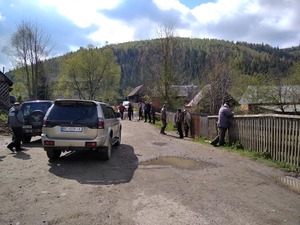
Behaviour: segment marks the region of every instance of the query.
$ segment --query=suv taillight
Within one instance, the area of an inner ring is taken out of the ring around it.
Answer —
[[[98,118],[98,129],[104,129],[104,119],[102,118]]]
[[[43,127],[46,127],[47,125],[47,117],[44,117],[43,122]]]

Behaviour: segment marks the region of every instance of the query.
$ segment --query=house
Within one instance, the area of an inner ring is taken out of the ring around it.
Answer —
[[[175,92],[174,96],[178,99],[181,98],[183,101],[184,105],[190,102],[199,91],[199,87],[194,85],[172,85],[171,88],[173,92]]]
[[[11,105],[11,100],[10,93],[13,89],[12,87],[13,83],[5,74],[0,71],[0,109],[4,109],[10,107]]]
[[[172,85],[171,88],[171,92],[173,92],[176,99],[182,99],[183,104],[184,104],[190,101],[195,95],[199,91],[199,87],[198,86],[190,85],[182,85],[184,86],[176,85]],[[159,107],[160,103],[158,96],[156,96],[152,93],[149,93],[149,92],[144,85],[141,85],[136,87],[128,94],[127,99],[131,102],[135,103],[140,102],[144,102],[144,97],[147,95],[151,97],[154,105],[158,107]]]
[[[142,102],[143,100],[143,98],[145,94],[145,90],[144,85],[140,85],[140,86],[135,87],[128,95],[127,97],[128,101],[136,103],[138,102]]]
[[[282,113],[287,114],[296,113],[300,113],[300,85],[284,85],[280,86],[270,85],[250,85],[245,92],[239,102],[242,108],[245,112],[256,113],[263,112]]]
[[[213,107],[211,106],[207,103],[208,99],[212,99],[209,96],[211,95],[212,89],[212,88],[210,84],[207,84],[209,85],[205,85],[185,106],[185,107],[193,109],[196,111],[203,111],[207,112],[208,114],[208,108],[209,108]],[[216,98],[217,102],[227,102],[232,105],[236,105],[239,103],[227,92],[226,91],[223,95],[218,98]],[[215,111],[218,111],[221,104],[221,103],[216,106]],[[202,109],[201,109],[200,105],[202,104]],[[217,95],[214,95],[214,97],[217,97]],[[203,109],[204,106],[205,109]]]

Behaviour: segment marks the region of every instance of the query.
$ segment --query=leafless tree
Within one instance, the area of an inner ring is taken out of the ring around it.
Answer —
[[[10,43],[11,45],[10,47],[6,46],[3,51],[14,61],[16,62],[18,69],[22,71],[22,78],[27,88],[29,99],[35,99],[40,98],[39,91],[44,88],[45,75],[44,74],[43,62],[49,55],[52,48],[50,45],[50,35],[40,26],[33,22],[29,20],[24,20],[18,25],[16,30],[11,37]]]

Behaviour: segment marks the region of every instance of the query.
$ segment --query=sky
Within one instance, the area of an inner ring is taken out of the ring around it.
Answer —
[[[107,44],[121,43],[140,40],[147,40],[157,38],[157,30],[165,24],[171,22],[176,27],[177,35],[181,37],[196,38],[209,38],[230,41],[244,41],[249,43],[266,44],[276,47],[285,48],[300,45],[300,0],[0,0],[0,66],[2,73],[5,66],[5,73],[15,67],[14,63],[2,52],[3,46],[10,46],[10,38],[22,21],[30,21],[43,29],[51,37],[49,45],[53,46],[50,58],[64,54],[68,52],[75,51],[82,47],[86,48],[90,44],[96,47],[101,47]]]

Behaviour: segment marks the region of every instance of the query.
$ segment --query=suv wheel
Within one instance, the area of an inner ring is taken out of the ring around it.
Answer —
[[[115,144],[115,146],[119,146],[121,143],[121,129],[120,127],[119,132],[118,139]]]
[[[100,155],[102,160],[109,160],[111,156],[112,148],[112,140],[110,136],[108,146],[103,147],[101,150]]]
[[[59,158],[61,154],[61,150],[57,149],[53,149],[45,148],[44,149],[46,152],[49,159],[54,160]]]
[[[29,117],[29,124],[32,125],[33,128],[38,127],[42,127],[43,123],[44,114],[42,110],[36,110],[32,112]]]

